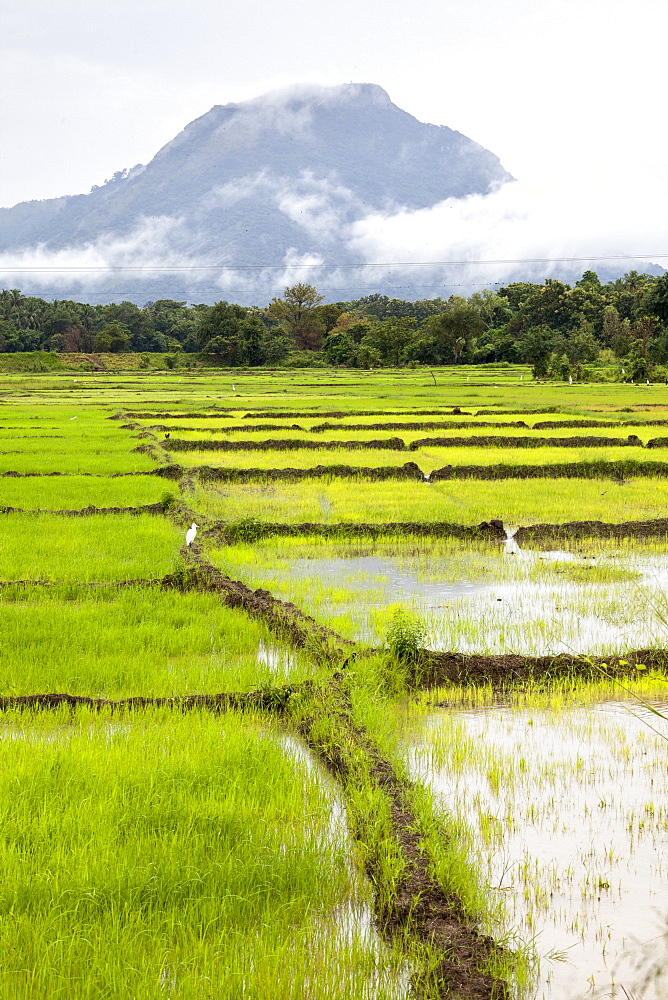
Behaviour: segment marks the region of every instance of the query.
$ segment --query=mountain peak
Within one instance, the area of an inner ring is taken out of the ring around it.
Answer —
[[[392,103],[386,91],[378,85],[370,83],[351,83],[332,86],[307,83],[292,85],[269,92],[244,102],[234,103],[217,107],[236,109],[270,106],[298,106],[311,105],[315,107],[326,105],[341,105],[349,103],[370,104],[382,107],[389,107]]]
[[[511,178],[495,155],[450,127],[425,124],[393,103],[385,90],[374,83],[348,83],[335,86],[304,84],[267,93],[247,101],[218,105],[186,126],[144,166],[115,174],[111,182],[84,195],[0,210],[0,253],[40,247],[40,254],[98,247],[102,256],[119,262],[186,261],[196,274],[199,263],[253,268],[307,257],[347,264],[363,262],[355,241],[355,225],[372,215],[428,208],[444,200],[487,194]],[[191,289],[182,290],[183,278],[163,278],[160,289],[148,288],[148,278],[136,294],[137,299],[189,298]],[[226,285],[205,284],[200,275],[193,294],[197,301],[219,298]]]

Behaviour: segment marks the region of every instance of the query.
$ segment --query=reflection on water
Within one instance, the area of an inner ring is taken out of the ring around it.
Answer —
[[[615,703],[560,713],[513,708],[455,711],[430,716],[421,734],[411,739],[407,757],[412,775],[428,782],[448,813],[464,817],[472,832],[471,858],[487,880],[491,895],[504,904],[505,914],[494,934],[516,927],[524,939],[533,942],[541,959],[531,1000],[599,1000],[609,997],[663,1000],[668,996],[668,769],[668,724],[641,706]],[[647,719],[662,736],[645,725]],[[668,714],[668,702],[660,708]]]
[[[439,551],[435,545],[433,559],[424,545],[416,555],[406,543],[406,554],[386,553],[370,544],[362,554],[330,558],[297,558],[274,568],[265,585],[287,597],[294,582],[314,581],[312,586],[299,599],[302,607],[317,618],[337,626],[336,617],[347,619],[348,636],[373,644],[383,641],[388,622],[381,612],[390,604],[406,604],[426,618],[428,648],[463,652],[547,655],[567,652],[607,654],[666,644],[668,629],[668,604],[664,622],[654,612],[654,603],[663,604],[668,586],[668,557],[655,550],[609,548],[584,551],[521,549],[510,531],[498,549]]]
[[[286,648],[278,647],[271,644],[260,641],[256,655],[258,663],[269,668],[274,679],[287,679],[293,670],[296,662],[296,656]]]
[[[405,964],[399,969],[389,961],[389,952],[376,929],[370,904],[372,893],[370,885],[351,861],[349,865],[350,895],[322,920],[322,932],[329,936],[333,935],[341,952],[350,952],[361,945],[373,955],[373,962],[369,972],[369,996],[381,995],[394,1000],[404,1000],[412,995],[410,984],[411,970]],[[283,735],[281,742],[287,754],[305,766],[308,772],[326,787],[330,796],[331,809],[326,834],[328,841],[345,846],[348,858],[353,858],[354,850],[347,824],[346,811],[335,781],[317,761],[304,743],[291,735]]]

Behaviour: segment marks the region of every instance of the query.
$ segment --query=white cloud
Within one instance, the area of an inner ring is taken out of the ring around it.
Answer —
[[[363,213],[363,204],[349,188],[339,182],[335,176],[317,177],[312,170],[304,170],[295,178],[277,176],[264,169],[254,175],[237,178],[224,185],[217,186],[202,198],[202,205],[207,209],[231,207],[246,199],[250,199],[259,195],[270,198],[276,208],[291,221],[301,227],[311,236],[320,242],[329,242],[341,239],[350,224]]]
[[[96,290],[108,282],[109,276],[137,274],[136,268],[146,268],[150,274],[150,268],[181,268],[196,261],[184,260],[184,255],[171,240],[178,236],[183,226],[183,219],[166,216],[139,219],[136,227],[125,236],[108,234],[78,247],[72,246],[53,251],[42,244],[20,252],[0,254],[0,271],[3,285],[7,286],[12,282],[25,285],[28,280],[31,286],[56,289],[64,287]]]
[[[596,258],[621,255],[652,260],[651,255],[668,252],[665,242],[665,220],[668,216],[668,187],[641,183],[631,190],[622,190],[616,178],[589,179],[576,177],[549,184],[509,183],[488,195],[475,195],[462,199],[449,199],[427,209],[389,214],[373,213],[352,225],[349,248],[369,262],[463,262],[433,269],[454,282],[488,283],[501,282],[535,273],[541,277],[571,272],[576,264],[560,264],[555,258],[589,258],[591,263],[583,262],[582,269],[598,267]],[[416,274],[417,267],[394,268],[394,273]],[[656,263],[668,265],[668,260],[656,256]],[[525,261],[538,261],[534,269],[528,265]]]

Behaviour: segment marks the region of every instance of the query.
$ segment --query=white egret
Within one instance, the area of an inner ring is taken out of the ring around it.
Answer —
[[[198,526],[193,522],[190,528],[186,533],[186,545],[189,547],[194,540],[196,536]]]

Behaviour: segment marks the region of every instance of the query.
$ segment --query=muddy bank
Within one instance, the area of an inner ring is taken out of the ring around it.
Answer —
[[[269,591],[262,589],[253,590],[241,582],[232,580],[201,557],[197,545],[183,549],[180,554],[191,562],[184,570],[164,577],[161,582],[163,589],[175,589],[183,592],[193,590],[218,593],[227,607],[242,609],[252,617],[264,621],[271,631],[297,648],[307,650],[318,661],[339,662],[348,656],[355,643],[341,636],[333,630],[320,624],[293,604],[276,599]]]
[[[261,441],[215,441],[204,439],[178,439],[170,438],[161,442],[163,448],[169,451],[190,451],[207,450],[231,452],[236,451],[249,451],[336,450],[391,450],[404,451],[408,450],[404,441],[399,438],[389,438],[374,440],[317,441],[302,439],[269,439]]]
[[[539,438],[521,437],[489,436],[480,435],[475,437],[461,438],[440,437],[417,439],[410,444],[407,450],[413,451],[425,447],[462,447],[536,448],[555,447],[571,448],[584,447],[623,447],[628,446],[643,447],[642,442],[637,436],[631,435],[626,438],[616,438],[589,436],[562,438],[543,437]]]
[[[297,424],[288,425],[270,424],[252,425],[229,425],[222,427],[200,427],[181,425],[151,424],[146,428],[150,431],[157,431],[169,433],[182,432],[195,432],[215,434],[216,433],[252,433],[261,431],[266,432],[292,430],[307,432],[309,429]]]
[[[366,417],[383,416],[394,413],[399,418],[404,414],[395,412],[392,406],[384,410],[324,411],[272,411],[268,410],[258,411],[249,411],[245,413],[242,419],[329,419],[353,417]],[[470,411],[466,411],[457,406],[449,406],[437,409],[413,409],[406,411],[405,416],[435,416],[458,415],[472,415]],[[544,410],[534,412],[550,412]],[[525,411],[511,411],[520,413]]]
[[[423,422],[393,422],[370,424],[343,424],[324,423],[310,428],[311,433],[318,433],[330,430],[367,430],[371,431],[394,430],[422,430],[490,428],[529,428],[525,421],[502,422],[452,421],[425,421]],[[259,428],[254,426],[254,430]]]
[[[328,538],[376,538],[388,535],[404,535],[428,537],[453,537],[475,540],[506,540],[506,535],[501,520],[494,520],[476,525],[464,525],[445,522],[408,522],[358,523],[344,522],[333,524],[321,523],[277,523],[248,520],[239,525],[221,522],[202,532],[200,537],[214,539],[223,543],[234,543],[242,537],[245,541],[274,536],[314,536]]]
[[[60,510],[40,509],[23,509],[14,507],[0,506],[0,514],[8,514],[15,513],[39,515],[45,514],[69,517],[85,517],[95,515],[129,514],[134,515],[147,514],[165,514],[165,507],[163,503],[150,504],[132,507],[108,507],[100,508],[90,505],[81,509],[64,509]]]
[[[508,465],[503,463],[485,466],[447,466],[433,471],[429,477],[430,482],[455,479],[474,479],[485,480],[504,479],[565,478],[610,479],[618,481],[633,477],[649,477],[664,478],[668,476],[668,462],[641,461],[631,459],[612,461],[595,460],[583,462],[546,464],[534,466],[530,465]]]
[[[313,687],[311,680],[297,684],[289,684],[277,687],[259,689],[246,692],[226,692],[207,695],[201,694],[179,697],[134,697],[116,700],[73,695],[65,693],[48,693],[18,696],[0,696],[0,711],[21,710],[57,710],[65,706],[72,710],[82,707],[97,711],[110,710],[114,711],[135,710],[158,707],[165,707],[183,710],[204,709],[218,713],[227,710],[241,710],[246,709],[276,711],[284,710],[292,697],[308,692]]]
[[[149,443],[140,445],[132,449],[132,453],[145,455],[157,462],[163,462],[167,456],[163,450],[155,443]]]
[[[175,413],[167,411],[151,412],[129,411],[107,417],[111,420],[115,420],[131,418],[138,419],[204,419],[215,418],[219,417],[224,418],[231,417],[232,413],[242,408],[234,407],[216,409],[208,412],[179,412]],[[225,412],[227,410],[232,412]]]
[[[85,589],[90,588],[105,588],[157,587],[162,583],[162,578],[134,578],[116,581],[96,582],[95,581],[82,583],[69,580],[28,580],[24,579],[14,580],[0,580],[0,588],[11,588],[28,589],[34,587],[56,588],[60,587]]]
[[[572,448],[585,447],[643,447],[642,441],[634,435],[624,438],[586,436],[567,438],[539,438],[481,435],[473,437],[434,437],[418,439],[408,444],[399,437],[360,440],[346,439],[330,441],[316,441],[305,439],[274,439],[239,441],[167,438],[160,443],[166,451],[198,451],[207,450],[227,452],[316,450],[380,450],[415,451],[425,447],[496,448],[531,448],[554,447]],[[668,445],[668,439],[656,439],[657,443],[649,442],[648,447],[664,447]],[[150,444],[132,450],[152,454]],[[147,432],[139,437],[153,436]]]
[[[463,538],[473,541],[505,541],[507,537],[502,519],[495,518],[473,525],[445,522],[343,522],[333,523],[313,522],[285,523],[248,519],[241,522],[220,522],[201,532],[201,537],[232,544],[240,540],[248,541],[268,537],[313,536],[336,539],[357,538],[378,538],[386,536],[439,537]],[[614,523],[595,520],[537,524],[519,527],[512,534],[518,545],[543,540],[549,541],[579,538],[635,538],[668,537],[668,517],[638,521],[630,521]]]
[[[307,468],[246,468],[196,466],[187,470],[203,482],[211,481],[232,482],[281,481],[293,482],[317,478],[335,478],[379,481],[400,479],[436,482],[444,480],[467,479],[490,480],[502,479],[567,478],[608,479],[619,482],[631,477],[651,477],[664,478],[668,476],[668,462],[641,461],[630,459],[609,462],[598,460],[540,465],[510,465],[506,464],[447,466],[435,470],[427,477],[413,461],[399,466],[373,467],[342,465],[319,466]],[[144,474],[158,475],[170,479],[179,479],[186,470],[179,465],[168,465]]]
[[[664,673],[668,672],[668,650],[658,649],[652,650],[644,649],[608,657],[596,656],[586,657],[568,654],[538,657],[512,654],[494,655],[483,655],[423,650],[419,658],[409,671],[409,684],[414,687],[429,688],[452,683],[466,685],[490,684],[498,689],[529,682],[546,683],[558,677],[575,677],[583,679],[599,679],[604,674],[620,679],[638,676],[637,664],[647,669],[655,669]]]
[[[380,467],[372,467],[341,465],[319,466],[304,469],[286,468],[263,469],[259,468],[244,469],[203,466],[194,467],[191,471],[203,482],[212,481],[236,482],[273,481],[298,481],[311,478],[351,478],[378,481],[397,479],[406,479],[424,481],[424,475],[415,463],[410,462],[400,466]],[[169,478],[179,478],[164,471],[160,473]],[[180,468],[172,465],[171,469]]]
[[[476,411],[476,416],[514,415],[524,415],[552,413],[560,413],[559,408],[551,406],[544,406],[544,407],[520,409],[481,409]]]
[[[668,519],[658,518],[649,520],[612,523],[595,520],[567,522],[559,524],[542,523],[518,528],[513,537],[521,545],[528,542],[544,539],[597,537],[601,538],[646,537],[668,537]]]
[[[411,981],[413,996],[459,1000],[501,1000],[510,996],[506,984],[481,970],[501,949],[491,938],[481,933],[465,912],[461,900],[452,893],[447,893],[432,874],[419,819],[411,805],[412,783],[399,777],[392,765],[354,722],[350,698],[335,677],[329,689],[325,708],[329,720],[334,723],[338,738],[333,741],[319,723],[319,713],[302,712],[297,726],[299,733],[331,773],[335,775],[345,790],[358,788],[360,768],[387,799],[390,811],[391,837],[398,848],[403,865],[401,874],[389,883],[383,861],[370,846],[376,838],[368,827],[375,819],[357,814],[354,805],[350,807],[349,820],[352,836],[364,846],[361,854],[367,875],[377,890],[374,901],[376,919],[384,937],[401,941],[407,935],[417,942],[427,942],[443,956],[428,974],[415,972]]]
[[[668,425],[668,420],[664,419],[646,420],[642,419],[638,420],[574,420],[544,421],[533,423],[533,429],[568,428],[589,428],[602,427],[611,428],[616,427],[643,426],[663,426]]]

